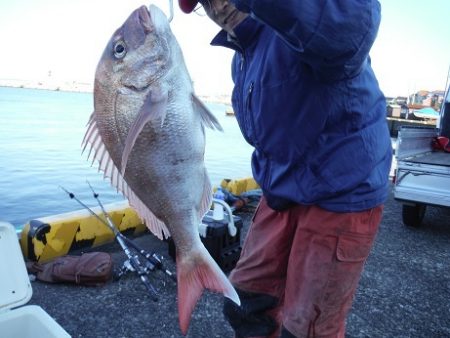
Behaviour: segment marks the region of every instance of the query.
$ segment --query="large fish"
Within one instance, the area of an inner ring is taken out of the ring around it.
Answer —
[[[205,212],[209,209],[212,199],[211,186],[204,163],[205,136],[204,126],[221,129],[217,120],[194,94],[192,83],[186,67],[181,50],[171,30],[166,15],[157,7],[152,5],[148,8],[143,6],[133,11],[123,25],[113,34],[97,66],[94,88],[94,112],[91,116],[83,142],[84,148],[88,145],[101,170],[111,179],[111,183],[124,194],[152,232],[160,238],[171,236],[176,246],[179,323],[182,333],[186,334],[193,309],[205,288],[222,293],[239,305],[239,298],[235,290],[203,245],[199,237],[198,227]]]

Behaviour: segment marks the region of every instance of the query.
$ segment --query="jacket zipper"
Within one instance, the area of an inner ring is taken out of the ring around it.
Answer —
[[[254,121],[253,115],[251,112],[251,102],[254,86],[254,82],[252,81],[249,86],[247,91],[246,104],[246,114],[245,114],[247,119],[246,124],[248,130],[250,130],[250,135],[253,135],[252,140],[256,147],[258,143],[256,139]]]
[[[245,85],[246,71],[244,70],[245,56],[245,52],[243,51],[241,55],[240,66],[241,77],[240,75],[241,95],[240,93],[241,98],[239,101],[240,109],[238,110],[242,113],[241,119],[242,117],[243,128],[242,132],[244,139],[248,142],[246,143],[252,144],[249,137],[248,129],[248,109],[247,111],[248,105],[248,96],[246,95],[245,88],[244,83]]]

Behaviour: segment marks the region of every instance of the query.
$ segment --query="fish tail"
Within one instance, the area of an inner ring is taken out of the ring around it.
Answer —
[[[177,269],[178,291],[178,308],[180,329],[185,336],[189,326],[191,315],[197,302],[201,296],[204,289],[208,289],[212,291],[223,293],[225,297],[233,300],[236,304],[240,305],[240,300],[237,293],[226,276],[203,246],[202,249],[198,254],[182,257],[177,254]]]

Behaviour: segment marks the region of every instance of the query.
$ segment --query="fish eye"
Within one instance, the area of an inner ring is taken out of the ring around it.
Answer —
[[[127,53],[126,46],[125,42],[122,40],[120,40],[116,42],[113,49],[114,53],[114,56],[119,59],[123,58],[126,54]]]

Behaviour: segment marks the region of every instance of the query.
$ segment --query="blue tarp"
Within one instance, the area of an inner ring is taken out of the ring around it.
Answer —
[[[435,111],[433,108],[429,107],[426,107],[419,110],[416,110],[412,113],[418,117],[425,118],[438,118],[439,116],[439,112]]]

